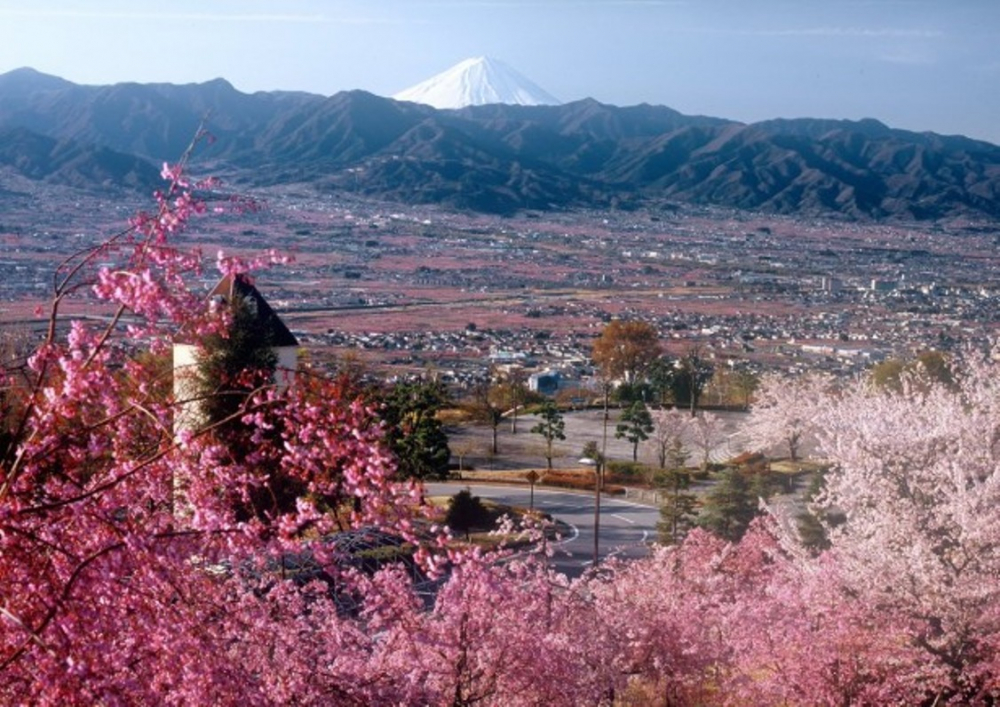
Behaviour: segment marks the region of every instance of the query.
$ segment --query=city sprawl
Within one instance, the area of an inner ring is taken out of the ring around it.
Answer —
[[[211,264],[217,250],[249,255],[271,247],[294,257],[293,263],[257,275],[274,306],[316,357],[355,355],[397,374],[419,373],[430,366],[460,385],[481,378],[491,364],[516,362],[529,368],[558,370],[565,381],[587,388],[592,372],[589,353],[601,326],[614,317],[644,320],[658,328],[667,350],[679,355],[695,345],[722,366],[748,361],[755,369],[783,371],[822,370],[841,375],[856,374],[887,358],[907,359],[926,349],[955,353],[966,347],[984,348],[995,333],[1000,277],[996,227],[966,222],[884,224],[784,217],[689,206],[658,210],[530,212],[511,218],[466,214],[277,188],[254,195],[265,204],[260,212],[198,221],[184,239],[204,252],[206,292],[216,276]],[[5,207],[0,228],[0,317],[6,329],[28,329],[38,323],[32,312],[50,294],[56,265],[69,255],[97,244],[125,225],[133,203],[11,178],[6,181]],[[67,310],[100,318],[81,301]]]

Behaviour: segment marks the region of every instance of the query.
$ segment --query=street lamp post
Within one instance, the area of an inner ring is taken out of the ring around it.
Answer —
[[[599,538],[600,508],[601,490],[604,459],[598,459],[595,465],[595,501],[594,534],[593,565],[597,566],[599,557]]]
[[[600,503],[606,457],[608,419],[607,411],[605,411],[603,427],[602,442],[601,451],[596,460],[595,471],[595,503],[594,536],[593,565],[597,566],[599,556]]]
[[[530,491],[529,510],[533,512],[534,504],[534,489],[535,483],[539,480],[540,476],[535,470],[532,470],[527,473],[525,477],[529,481]]]
[[[603,472],[605,461],[605,455],[598,446],[597,441],[589,441],[584,447],[584,458],[579,461],[588,465],[593,465],[595,477],[594,488],[595,498],[594,533],[593,564],[597,564],[599,557],[599,534],[600,512],[600,499],[603,477]],[[606,446],[606,432],[604,442]]]

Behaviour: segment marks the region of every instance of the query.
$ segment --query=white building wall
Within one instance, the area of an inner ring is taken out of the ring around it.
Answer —
[[[175,404],[174,423],[174,433],[176,434],[182,430],[191,430],[198,427],[198,406],[192,399],[197,389],[196,381],[197,375],[197,346],[182,344],[174,344],[173,349],[173,391]]]

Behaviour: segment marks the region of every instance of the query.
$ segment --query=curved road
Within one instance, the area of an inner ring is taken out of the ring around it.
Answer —
[[[567,525],[571,530],[556,546],[552,561],[555,568],[571,577],[580,575],[593,562],[594,532],[594,494],[535,487],[534,495],[535,507]],[[656,524],[659,519],[659,513],[657,508],[602,495],[599,534],[599,558],[603,559],[612,555],[623,557],[640,557],[648,554],[648,543],[656,540]],[[458,483],[428,483],[427,490],[430,495],[450,496],[467,487],[475,495],[507,505],[529,507],[530,489],[525,486],[507,486],[462,482]]]

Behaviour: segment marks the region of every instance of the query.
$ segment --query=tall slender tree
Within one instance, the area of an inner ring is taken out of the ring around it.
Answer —
[[[625,438],[632,446],[633,462],[637,461],[639,444],[649,438],[650,433],[654,430],[654,424],[649,410],[642,401],[638,400],[632,403],[622,414],[616,428],[615,437],[620,439]]]
[[[667,461],[658,476],[658,484],[663,490],[664,495],[660,508],[660,520],[657,527],[661,543],[668,544],[678,544],[693,526],[696,516],[697,497],[690,492],[691,480],[690,473],[686,467],[687,456],[680,438],[675,437],[667,453]]]
[[[689,408],[691,416],[695,417],[697,406],[705,387],[711,379],[714,372],[714,367],[702,354],[699,349],[694,348],[677,361],[676,373],[673,379],[674,400],[677,405],[685,405]]]
[[[526,377],[524,370],[519,367],[510,367],[503,376],[502,384],[505,391],[510,420],[510,434],[517,434],[517,424],[521,408],[527,398]]]
[[[494,376],[491,370],[490,379],[482,381],[475,385],[471,392],[471,403],[469,410],[476,421],[487,424],[491,431],[491,438],[490,453],[494,456],[499,453],[498,444],[498,431],[503,420],[502,393],[500,386],[494,383]]]
[[[559,440],[565,440],[565,422],[563,416],[554,402],[548,400],[542,406],[538,414],[540,420],[530,429],[532,433],[541,435],[545,439],[547,468],[551,470],[554,453],[554,441]]]

